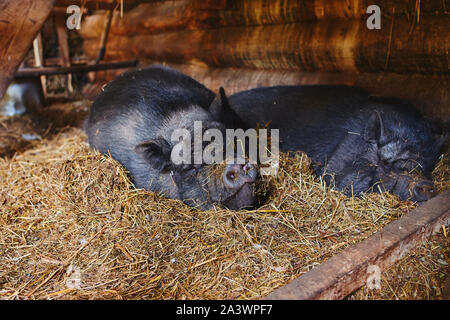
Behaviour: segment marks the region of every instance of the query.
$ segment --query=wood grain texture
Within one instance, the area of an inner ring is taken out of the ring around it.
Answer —
[[[129,59],[133,57],[176,63],[200,62],[212,67],[229,67],[282,70],[346,72],[380,72],[437,74],[450,73],[450,17],[434,17],[422,21],[411,30],[411,23],[405,19],[395,19],[391,21],[392,28],[387,26],[379,30],[370,30],[366,28],[365,21],[355,20],[338,20],[252,27],[234,27],[206,30],[185,30],[154,35],[118,36],[111,35],[107,48],[106,60]],[[85,39],[84,45],[85,53],[94,58],[98,50],[98,39]]]
[[[53,6],[53,0],[24,0],[18,1],[0,0],[0,98],[2,97],[8,86],[13,74],[20,64],[49,14]]]
[[[390,73],[346,73],[324,72],[305,72],[274,70],[260,70],[233,68],[215,68],[200,64],[193,65],[183,64],[167,64],[192,77],[215,92],[222,86],[228,95],[258,87],[282,85],[342,84],[353,85],[363,88],[375,96],[391,96],[409,100],[429,119],[450,124],[450,93],[448,89],[450,85],[450,75],[433,76],[416,74],[405,75]],[[124,70],[111,70],[103,72],[96,72],[95,77],[95,82],[103,84],[111,80]],[[98,92],[90,91],[89,98],[93,100]],[[156,61],[143,61],[141,66],[153,63]],[[101,88],[101,85],[96,87]]]
[[[287,24],[308,21],[338,19],[363,19],[368,16],[365,11],[369,5],[376,5],[380,7],[382,16],[388,18],[392,16],[402,16],[411,21],[430,16],[449,16],[450,0],[421,0],[419,12],[416,5],[417,0],[335,0],[331,1],[317,0],[215,0],[178,0],[176,1],[162,1],[151,3],[143,3],[130,10],[121,19],[117,11],[113,21],[111,33],[121,35],[152,34],[184,29],[198,30],[236,26],[245,26]],[[93,38],[100,37],[106,16],[103,11],[85,18],[85,27],[82,31],[85,38]]]

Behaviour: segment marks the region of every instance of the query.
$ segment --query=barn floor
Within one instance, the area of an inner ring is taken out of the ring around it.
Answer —
[[[325,187],[310,171],[308,158],[299,152],[295,159],[284,157],[278,178],[265,181],[260,187],[264,204],[254,211],[232,211],[218,208],[203,212],[188,207],[177,201],[162,198],[156,194],[133,188],[123,168],[113,160],[89,149],[85,135],[79,128],[89,105],[87,100],[57,103],[46,108],[41,120],[26,115],[0,121],[0,299],[259,299],[344,249],[368,237],[391,221],[414,209],[415,204],[388,194],[371,194],[352,199]],[[448,227],[420,245],[382,275],[381,289],[369,291],[365,286],[352,294],[348,299],[440,299],[442,288],[448,274],[449,252],[449,231]],[[450,153],[446,152],[434,172],[434,180],[440,190],[450,189]]]

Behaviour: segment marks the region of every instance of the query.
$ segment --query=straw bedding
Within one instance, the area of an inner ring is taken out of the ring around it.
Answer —
[[[199,211],[151,192],[134,189],[125,170],[114,160],[88,148],[85,135],[79,128],[67,127],[53,131],[11,157],[0,157],[0,299],[253,299],[260,298],[309,270],[345,248],[359,242],[415,207],[411,201],[402,201],[390,194],[367,194],[360,198],[349,198],[327,187],[312,174],[308,157],[300,152],[293,157],[282,156],[279,176],[267,179],[258,187],[263,204],[254,211],[232,211],[220,208],[207,211]],[[429,273],[424,279],[439,289],[444,281],[448,260],[448,238],[441,233],[420,250],[431,256],[421,263]],[[431,286],[410,286],[412,291],[392,295],[392,291],[373,293],[364,288],[352,295],[352,299],[383,298],[423,298],[438,297],[440,292]],[[450,188],[448,155],[443,156],[433,175],[439,190]],[[392,283],[388,272],[383,274],[383,289]],[[419,282],[411,270],[409,282]]]

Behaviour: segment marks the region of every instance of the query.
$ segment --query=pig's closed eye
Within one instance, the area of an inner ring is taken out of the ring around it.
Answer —
[[[393,167],[395,170],[402,171],[410,171],[414,169],[414,168],[418,166],[418,163],[415,162],[411,160],[407,160],[401,159],[403,160],[398,160],[394,162]]]
[[[406,170],[405,165],[406,164],[405,161],[401,160],[400,160],[393,162],[393,168],[396,170],[401,171]]]
[[[389,160],[383,159],[382,162],[383,166],[389,168],[391,167],[391,162]]]
[[[191,165],[189,166],[185,168],[184,167],[183,173],[189,175],[193,175],[195,174],[200,170],[201,166],[202,165]]]
[[[192,168],[187,170],[184,172],[188,175],[193,175],[198,171],[194,168]]]

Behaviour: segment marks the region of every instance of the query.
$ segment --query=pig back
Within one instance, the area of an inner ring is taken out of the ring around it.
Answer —
[[[321,158],[333,150],[346,133],[345,125],[349,117],[368,99],[369,95],[362,89],[356,87],[341,85],[308,85],[304,86],[285,86],[263,87],[241,92],[229,97],[230,106],[249,127],[262,127],[267,126],[271,128],[280,130],[281,152],[301,150]],[[330,140],[330,136],[335,138]]]
[[[116,159],[123,157],[125,152],[133,151],[135,145],[143,141],[155,138],[159,128],[167,118],[181,110],[188,108],[194,104],[206,109],[214,98],[214,94],[205,87],[193,79],[175,70],[160,66],[153,66],[148,68],[126,72],[109,83],[102,91],[92,105],[86,127],[89,139],[89,144],[103,153],[110,153]]]

